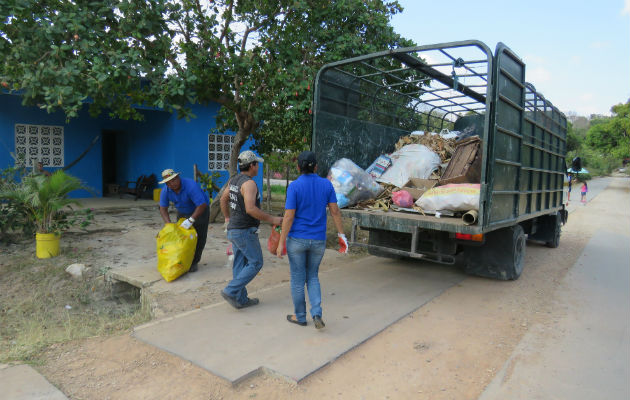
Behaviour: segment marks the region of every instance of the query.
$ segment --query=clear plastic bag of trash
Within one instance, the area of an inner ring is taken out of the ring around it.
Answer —
[[[392,184],[398,187],[402,187],[410,178],[427,179],[439,166],[441,161],[439,156],[426,146],[419,144],[409,144],[390,155],[393,165],[388,168],[381,177],[377,179],[377,182],[387,183]]]
[[[364,170],[347,158],[343,158],[338,160],[332,165],[328,174],[328,178],[333,185],[336,194],[338,207],[342,208],[350,206],[362,201],[377,197],[383,190],[381,186]]]

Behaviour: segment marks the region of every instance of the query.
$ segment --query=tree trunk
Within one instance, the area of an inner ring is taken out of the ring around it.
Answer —
[[[243,145],[250,135],[258,125],[258,122],[254,120],[252,115],[246,112],[235,112],[235,116],[238,126],[238,130],[235,136],[235,140],[231,150],[229,165],[229,178],[233,177],[237,172],[237,161]],[[210,207],[209,223],[214,223],[220,211],[220,201],[213,201]],[[227,185],[227,181],[225,182],[216,198],[219,200]]]
[[[286,178],[285,193],[285,197],[287,192],[288,191],[289,181],[290,164],[288,162],[286,165]]]
[[[269,163],[265,163],[266,172],[267,190],[267,211],[271,213],[271,184],[270,180],[271,174],[271,170],[269,166]]]
[[[227,180],[217,195],[215,200],[211,203],[210,207],[209,216],[209,221],[210,223],[214,223],[218,215],[221,211],[220,206],[220,199],[224,191],[227,186]]]

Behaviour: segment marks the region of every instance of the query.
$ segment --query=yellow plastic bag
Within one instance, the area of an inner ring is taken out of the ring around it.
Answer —
[[[197,242],[197,232],[193,227],[186,229],[180,226],[184,219],[182,218],[176,224],[170,223],[164,226],[157,236],[157,247],[158,263],[157,268],[160,273],[167,282],[173,281],[185,273],[190,269],[193,260]]]

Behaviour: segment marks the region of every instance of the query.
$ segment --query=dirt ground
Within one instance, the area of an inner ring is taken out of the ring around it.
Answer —
[[[574,263],[597,227],[597,212],[629,190],[626,180],[616,179],[605,192],[588,205],[573,212],[563,230],[560,247],[554,250],[535,243],[528,242],[524,273],[518,281],[503,282],[470,277],[405,318],[296,385],[274,376],[259,375],[233,387],[220,378],[184,360],[136,340],[128,333],[111,337],[98,337],[52,346],[44,356],[44,364],[36,368],[71,399],[306,399],[327,398],[360,399],[476,399],[501,368],[526,331],[536,324],[541,324],[554,335],[554,326],[563,315],[563,307],[553,301],[554,293],[562,287],[561,280]],[[149,229],[157,232],[161,224],[158,215],[146,210],[131,210],[123,213],[107,214],[102,222],[102,235],[76,245],[92,247],[96,256],[92,264],[116,267],[146,260],[154,255],[154,248],[141,248],[132,240],[134,233]],[[219,301],[217,289],[210,284],[183,295],[176,307],[162,308],[160,312],[168,314]],[[259,279],[254,290],[289,280],[285,269],[266,265],[264,279]],[[210,228],[211,236],[221,247],[221,224],[215,224]]]

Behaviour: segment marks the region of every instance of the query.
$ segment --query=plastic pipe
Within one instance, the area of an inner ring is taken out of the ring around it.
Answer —
[[[471,210],[462,215],[462,219],[466,225],[471,225],[477,222],[478,216],[478,211],[476,210]]]

